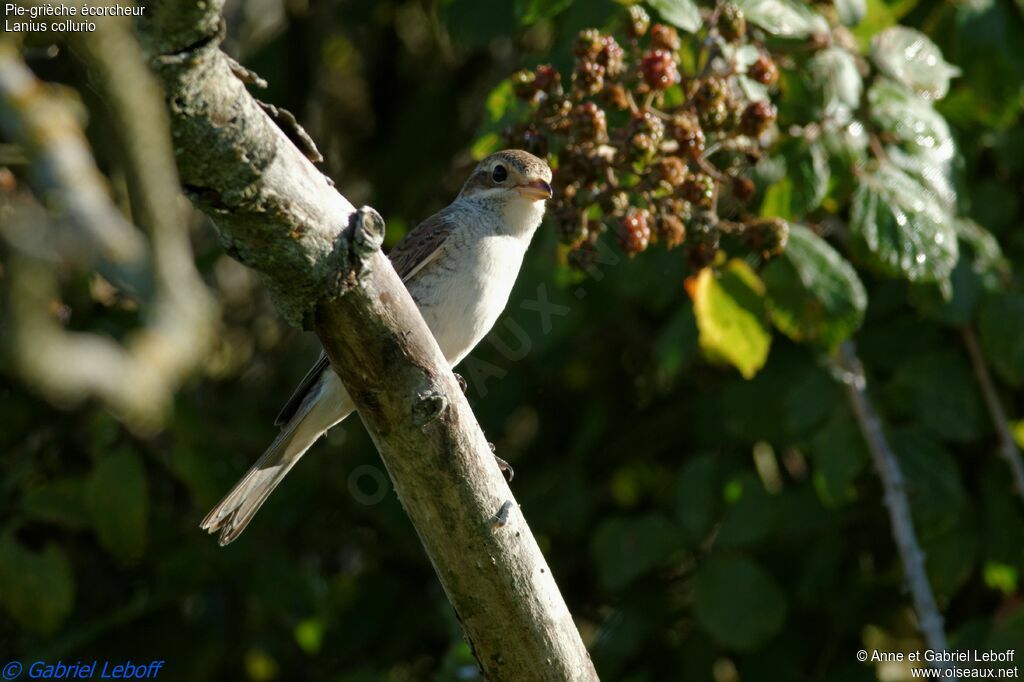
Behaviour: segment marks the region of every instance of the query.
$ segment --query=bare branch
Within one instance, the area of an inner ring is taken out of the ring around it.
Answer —
[[[545,561],[494,460],[484,436],[449,367],[405,287],[380,249],[384,222],[370,209],[355,211],[247,92],[230,59],[219,50],[219,0],[198,4],[176,0],[155,0],[141,29],[155,66],[165,81],[180,172],[196,203],[214,219],[226,247],[233,256],[261,272],[287,320],[314,329],[359,411],[456,612],[483,671],[489,680],[597,680],[594,668]],[[493,523],[499,513],[505,524]]]
[[[998,435],[1000,456],[1005,460],[1010,470],[1014,491],[1024,502],[1024,462],[1011,432],[1007,418],[997,394],[992,378],[972,327],[968,325],[961,328],[961,334],[980,388]]]
[[[838,361],[849,404],[867,444],[876,470],[883,484],[885,504],[888,510],[894,539],[903,565],[905,579],[911,594],[920,629],[930,650],[941,651],[948,648],[942,615],[939,610],[926,573],[924,555],[916,536],[904,479],[897,456],[887,441],[880,419],[869,399],[866,378],[853,342],[848,340],[840,346]]]

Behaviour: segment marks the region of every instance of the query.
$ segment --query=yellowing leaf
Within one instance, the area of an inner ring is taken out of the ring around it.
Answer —
[[[731,260],[717,273],[706,267],[696,278],[692,293],[699,334],[699,343],[708,359],[723,361],[736,367],[745,378],[751,378],[762,368],[767,358],[771,340],[770,333],[766,325],[765,288],[755,272],[742,260]]]

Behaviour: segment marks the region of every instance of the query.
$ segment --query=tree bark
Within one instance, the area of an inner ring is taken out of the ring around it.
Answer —
[[[219,50],[222,1],[154,0],[139,30],[166,87],[176,154],[183,182],[197,205],[212,217],[227,251],[262,274],[282,314],[292,323],[314,329],[357,406],[391,476],[399,496],[422,541],[486,677],[493,680],[597,680],[596,672],[548,567],[494,460],[483,434],[450,369],[403,284],[380,249],[384,223],[370,208],[357,211],[307,159],[316,152],[286,116],[278,119],[292,133],[288,136],[246,90],[239,67]]]

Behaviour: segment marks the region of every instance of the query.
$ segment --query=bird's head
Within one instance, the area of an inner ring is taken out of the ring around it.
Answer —
[[[529,153],[521,150],[505,150],[491,154],[479,163],[464,185],[458,197],[477,200],[494,200],[503,204],[523,202],[536,203],[543,209],[543,201],[552,197],[551,181],[553,173],[544,161]]]

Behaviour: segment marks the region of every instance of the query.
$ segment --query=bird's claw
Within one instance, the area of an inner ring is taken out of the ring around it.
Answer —
[[[458,373],[453,373],[461,389],[464,394],[467,392],[468,388],[467,382],[463,376]]]
[[[496,455],[494,457],[500,471],[507,476],[508,483],[512,481],[514,476],[514,472],[513,469],[509,463]],[[494,449],[493,444],[488,443],[492,449],[492,453]]]

